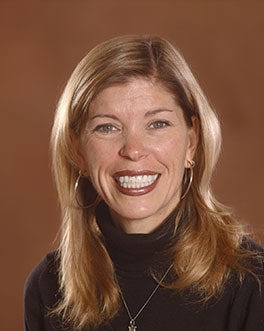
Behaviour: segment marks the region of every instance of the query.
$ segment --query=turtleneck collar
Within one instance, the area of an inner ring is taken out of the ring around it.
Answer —
[[[103,201],[96,209],[96,217],[98,226],[104,237],[106,248],[116,268],[125,270],[136,271],[145,270],[153,267],[158,268],[163,265],[167,266],[169,262],[168,257],[165,252],[169,247],[174,237],[175,219],[177,212],[177,210],[169,217],[156,229],[152,232],[147,234],[127,234],[120,229],[114,226],[108,207]]]

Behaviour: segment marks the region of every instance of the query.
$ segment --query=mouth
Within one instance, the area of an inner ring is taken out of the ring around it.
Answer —
[[[129,195],[142,195],[148,193],[154,189],[157,183],[160,176],[158,173],[150,173],[144,172],[140,174],[131,174],[127,172],[117,174],[115,174],[114,179],[118,189],[123,193]]]

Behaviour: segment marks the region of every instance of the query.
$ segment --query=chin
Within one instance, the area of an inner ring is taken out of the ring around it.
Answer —
[[[137,222],[149,220],[156,218],[156,211],[151,213],[149,212],[150,210],[150,208],[147,209],[139,210],[128,212],[127,210],[124,212],[120,211],[120,213],[115,213],[114,211],[114,214],[118,215],[119,220],[122,222],[122,219],[128,221],[139,221]]]

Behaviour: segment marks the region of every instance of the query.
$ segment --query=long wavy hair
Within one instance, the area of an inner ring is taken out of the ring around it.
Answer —
[[[101,199],[89,181],[82,181],[77,198],[74,188],[79,172],[74,141],[80,139],[91,101],[106,87],[116,84],[124,84],[134,77],[142,77],[153,80],[165,87],[175,98],[183,111],[187,125],[192,126],[191,116],[195,116],[199,124],[199,142],[194,158],[196,164],[191,188],[186,197],[179,202],[177,216],[175,220],[175,229],[183,213],[188,221],[181,226],[171,253],[177,279],[166,286],[172,289],[179,290],[190,288],[202,297],[205,301],[219,294],[225,281],[233,269],[243,276],[244,268],[241,259],[243,252],[241,246],[243,231],[227,208],[218,202],[214,197],[211,190],[211,178],[221,150],[221,135],[219,122],[216,115],[184,59],[171,43],[162,38],[145,36],[120,36],[100,44],[90,51],[77,66],[69,80],[59,101],[55,117],[51,140],[53,156],[53,168],[62,214],[61,240],[58,252],[59,278],[62,297],[54,312],[62,315],[64,320],[78,330],[86,326],[94,328],[114,317],[120,308],[120,296],[116,282],[113,264],[105,248],[95,217],[95,207]],[[90,207],[81,209],[76,202],[76,197],[79,202]]]

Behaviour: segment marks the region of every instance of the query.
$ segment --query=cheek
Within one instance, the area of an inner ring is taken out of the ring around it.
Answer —
[[[166,143],[155,148],[156,154],[160,156],[166,164],[166,161],[170,163],[174,164],[174,167],[180,168],[185,165],[185,161],[188,154],[188,149],[187,147],[188,143],[186,139],[182,139],[182,137],[173,136],[166,141]]]
[[[95,182],[100,175],[100,174],[105,173],[113,161],[114,159],[114,148],[113,148],[106,143],[99,144],[89,143],[90,144],[86,144],[85,148],[86,150],[84,154],[84,159],[85,167],[87,172],[91,178],[92,182]]]

